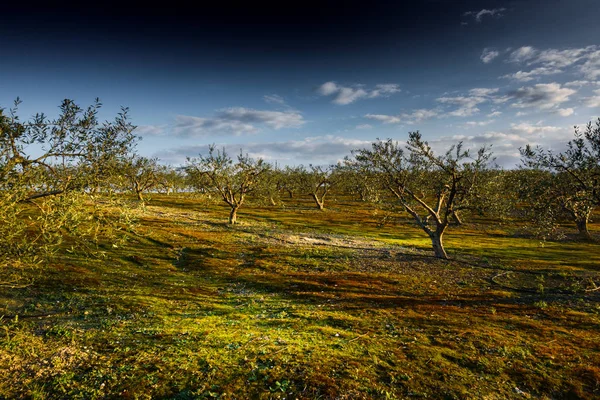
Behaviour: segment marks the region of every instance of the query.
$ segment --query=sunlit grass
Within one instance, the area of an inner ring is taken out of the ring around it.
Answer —
[[[585,292],[588,277],[598,283],[599,245],[575,241],[545,242],[516,235],[512,225],[469,223],[449,231],[445,243],[454,262],[433,259],[426,237],[403,215],[381,226],[382,211],[367,204],[330,200],[328,210],[318,211],[307,201],[286,201],[286,208],[249,205],[239,211],[240,226],[227,226],[227,209],[214,202],[186,197],[154,196],[147,207],[138,211],[139,222],[125,247],[109,248],[109,258],[90,259],[66,253],[46,269],[28,272],[35,280],[31,286],[3,289],[0,295],[2,318],[0,336],[0,397],[69,398],[495,398],[595,398],[600,395],[600,326],[598,292]]]

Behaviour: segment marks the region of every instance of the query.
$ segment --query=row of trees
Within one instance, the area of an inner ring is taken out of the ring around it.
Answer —
[[[157,160],[137,156],[135,150],[136,138],[125,108],[112,122],[98,122],[99,101],[85,110],[66,99],[60,107],[60,117],[51,121],[41,113],[28,122],[21,122],[17,115],[18,101],[12,110],[0,110],[0,234],[4,246],[16,254],[35,243],[55,243],[67,237],[83,236],[76,229],[87,229],[88,235],[97,236],[106,226],[101,205],[114,205],[124,197],[118,195],[129,188],[142,202],[147,191],[193,191],[216,196],[230,207],[229,222],[235,225],[239,210],[250,197],[276,205],[282,197],[309,196],[319,210],[324,210],[327,195],[333,190],[355,195],[362,201],[378,202],[382,206],[400,206],[430,238],[435,255],[440,258],[448,258],[443,243],[443,237],[448,227],[471,215],[488,213],[497,218],[516,217],[528,222],[542,234],[550,234],[565,217],[574,222],[583,238],[591,239],[587,224],[593,211],[600,203],[600,119],[582,131],[576,129],[574,139],[568,142],[566,151],[558,153],[528,146],[521,150],[524,165],[518,170],[504,171],[494,167],[491,148],[483,147],[473,154],[459,142],[440,154],[435,153],[419,132],[411,132],[405,144],[390,140],[374,142],[370,148],[356,150],[336,166],[301,166],[281,168],[241,153],[234,159],[223,150],[210,145],[207,154],[188,159],[184,167],[176,168],[161,166]],[[37,223],[26,222],[31,205],[39,209]],[[96,214],[82,214],[75,211],[92,204]]]

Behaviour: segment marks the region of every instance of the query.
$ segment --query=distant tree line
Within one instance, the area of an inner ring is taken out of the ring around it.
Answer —
[[[567,143],[567,150],[559,153],[529,146],[521,149],[522,165],[518,169],[504,170],[495,165],[490,147],[485,146],[472,153],[459,141],[440,154],[436,153],[418,131],[410,133],[404,145],[390,139],[375,141],[370,148],[357,149],[336,165],[283,167],[250,157],[242,152],[234,157],[210,144],[207,154],[189,158],[183,167],[171,167],[137,154],[134,127],[129,121],[127,109],[123,109],[113,121],[99,122],[97,115],[102,103],[98,101],[84,110],[69,99],[61,104],[59,117],[52,121],[41,113],[24,123],[17,115],[18,100],[10,110],[0,109],[0,246],[4,262],[30,256],[34,262],[41,253],[50,254],[62,245],[90,247],[101,238],[116,238],[119,231],[126,230],[129,223],[124,193],[130,191],[140,203],[145,202],[148,193],[194,193],[217,198],[229,207],[229,224],[237,223],[239,210],[251,199],[272,206],[282,205],[289,199],[304,197],[313,201],[315,209],[324,210],[332,193],[355,197],[356,201],[375,203],[379,206],[403,210],[430,239],[435,257],[448,258],[443,241],[447,229],[473,216],[486,216],[496,220],[511,219],[532,228],[534,234],[547,238],[557,233],[559,224],[571,221],[584,240],[593,240],[588,225],[594,209],[600,205],[600,119],[583,130],[575,129],[574,138]],[[120,209],[118,222],[108,217],[108,209]]]

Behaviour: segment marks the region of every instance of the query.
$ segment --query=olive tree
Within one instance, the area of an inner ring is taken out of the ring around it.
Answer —
[[[371,149],[361,149],[353,151],[356,161],[369,166],[372,171],[380,176],[386,189],[414,219],[418,226],[429,236],[436,258],[448,259],[443,243],[443,236],[453,217],[461,210],[472,209],[475,205],[474,200],[478,192],[479,178],[486,169],[491,157],[491,153],[488,147],[482,147],[472,159],[468,150],[464,150],[462,142],[450,147],[446,153],[438,156],[424,139],[419,132],[411,132],[405,147],[390,139],[372,143]]]
[[[332,188],[338,182],[338,175],[336,170],[336,166],[329,166],[325,167],[309,165],[308,168],[302,165],[293,169],[289,176],[293,182],[292,185],[300,192],[309,195],[315,203],[316,207],[320,210],[324,210],[325,206],[325,198]]]
[[[129,122],[126,107],[113,121],[101,122],[97,119],[101,104],[98,100],[86,109],[82,108],[70,100],[64,100],[59,109],[59,116],[55,119],[50,119],[43,114],[37,114],[28,122],[21,121],[18,114],[19,98],[10,110],[0,109],[0,254],[5,259],[12,257],[22,258],[26,254],[52,254],[66,238],[72,241],[98,238],[99,233],[109,231],[107,215],[100,202],[94,200],[92,191],[99,182],[108,180],[117,173],[115,166],[132,153],[137,138],[132,133],[135,127]]]
[[[256,160],[240,152],[236,162],[227,154],[224,148],[220,150],[216,149],[214,145],[210,145],[208,156],[201,155],[197,158],[188,158],[186,167],[186,171],[194,181],[200,182],[200,186],[206,186],[217,192],[223,201],[230,206],[229,223],[234,225],[237,221],[237,212],[244,203],[248,194],[256,189],[263,174],[269,170],[270,166],[261,159]]]
[[[160,168],[156,159],[149,159],[145,157],[136,156],[123,164],[122,171],[130,189],[136,194],[138,200],[144,201],[143,193],[148,191],[158,186],[160,182],[159,172]]]
[[[556,153],[550,150],[545,150],[539,147],[534,148],[529,145],[521,149],[522,160],[525,167],[547,172],[551,175],[549,184],[545,188],[544,201],[554,204],[568,214],[575,223],[581,237],[587,240],[592,240],[588,227],[588,222],[593,211],[600,203],[600,117],[595,124],[588,123],[585,130],[581,131],[575,126],[574,138],[567,143],[567,149],[563,152]]]

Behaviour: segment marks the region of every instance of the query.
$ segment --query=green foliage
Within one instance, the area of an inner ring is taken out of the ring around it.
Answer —
[[[271,167],[261,159],[255,160],[241,152],[238,156],[236,162],[226,153],[224,147],[221,151],[211,145],[207,156],[201,155],[197,158],[188,158],[187,162],[186,171],[193,185],[200,190],[214,192],[231,208],[229,219],[229,224],[235,224],[237,220],[237,211],[244,204],[247,195],[253,192],[259,187],[263,176]]]
[[[19,99],[9,111],[0,108],[0,262],[2,267],[22,265],[32,266],[40,263],[60,250],[80,248],[92,251],[100,237],[110,237],[130,222],[126,204],[113,196],[95,194],[101,182],[110,182],[112,176],[118,173],[116,166],[131,153],[135,145],[134,126],[129,123],[126,108],[119,113],[113,122],[100,123],[96,117],[101,106],[99,101],[86,109],[82,109],[71,100],[66,100],[61,104],[58,119],[50,120],[43,114],[36,114],[30,122],[22,122],[17,113]],[[112,213],[119,215],[116,220],[112,218]]]
[[[526,182],[527,188],[537,193],[527,197],[529,207],[535,210],[540,209],[546,203],[545,218],[537,220],[541,223],[542,229],[546,230],[556,224],[558,216],[561,212],[567,213],[576,224],[580,234],[585,239],[591,239],[588,229],[589,219],[593,211],[600,203],[600,117],[593,126],[590,121],[582,133],[576,126],[573,139],[567,143],[567,150],[561,153],[557,153],[537,147],[533,149],[529,144],[521,150],[524,165],[528,168],[547,172],[543,186],[537,188],[533,185],[541,182]]]
[[[442,242],[442,237],[452,218],[458,219],[458,213],[465,210],[483,209],[484,200],[489,196],[482,196],[481,182],[491,157],[489,148],[484,147],[479,150],[476,157],[470,161],[469,151],[463,149],[462,142],[452,146],[442,155],[436,155],[427,142],[423,140],[419,132],[411,132],[405,149],[391,139],[373,143],[371,149],[361,149],[354,152],[356,160],[347,162],[347,164],[369,169],[381,179],[385,187],[414,219],[418,225],[431,239],[435,255],[439,258],[448,258]]]

